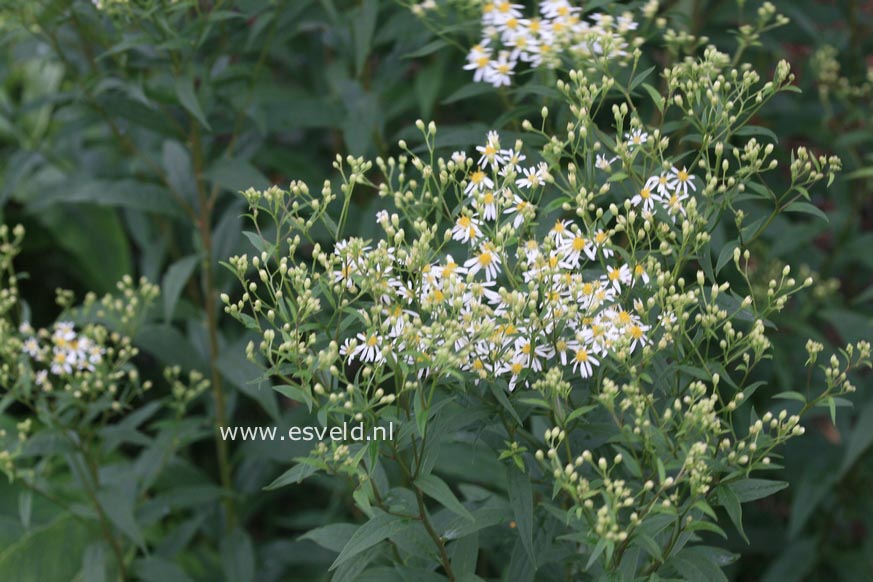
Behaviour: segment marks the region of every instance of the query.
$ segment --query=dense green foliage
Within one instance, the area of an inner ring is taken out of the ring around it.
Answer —
[[[472,420],[503,415],[531,435],[527,457],[498,432],[478,438],[448,397],[432,423],[470,436],[452,441],[413,486],[398,467],[374,470],[373,451],[366,461],[378,484],[397,484],[399,514],[433,515],[436,526],[470,529],[464,543],[432,544],[431,530],[373,511],[355,472],[327,466],[346,478],[317,473],[293,460],[310,458],[312,443],[224,441],[217,426],[315,426],[327,418],[311,411],[313,392],[294,388],[246,358],[263,339],[262,331],[226,316],[221,295],[240,300],[240,280],[257,276],[223,263],[235,255],[288,252],[279,245],[268,249],[243,215],[264,202],[238,193],[301,180],[314,191],[349,192],[331,164],[340,156],[398,156],[404,139],[410,156],[473,154],[489,129],[500,129],[505,148],[522,138],[531,164],[549,136],[564,132],[572,116],[555,84],[567,71],[528,68],[502,89],[472,82],[473,72],[463,70],[467,51],[481,36],[477,1],[437,2],[438,11],[382,0],[144,0],[138,1],[0,0],[0,213],[2,217],[0,307],[0,468],[11,478],[0,481],[0,580],[312,580],[340,573],[348,579],[400,580],[445,579],[444,557],[485,579],[533,580],[536,559],[539,579],[578,575],[599,549],[581,535],[562,545],[551,538],[565,534],[555,509],[544,509],[553,485],[521,478],[517,466],[536,474],[535,447],[549,449],[541,432],[550,425],[529,419],[537,390],[479,390],[491,401],[465,404]],[[847,344],[873,339],[873,137],[872,10],[859,0],[793,2],[780,8],[792,22],[757,34],[733,34],[739,23],[756,23],[758,5],[747,1],[685,0],[663,3],[649,19],[642,17],[643,3],[590,2],[584,9],[631,10],[640,22],[641,58],[617,75],[633,95],[606,94],[597,122],[606,135],[617,130],[612,104],[635,104],[645,128],[671,123],[671,155],[709,148],[676,108],[662,119],[657,99],[669,86],[657,73],[714,44],[770,80],[781,58],[791,63],[796,89],[776,92],[724,140],[741,148],[752,138],[772,145],[778,169],[748,178],[757,188],[708,216],[711,241],[670,266],[692,281],[699,269],[711,281],[750,282],[738,295],[767,296],[767,283],[790,265],[798,283],[812,276],[813,284],[767,314],[772,352],[746,379],[757,388],[738,423],[749,427],[750,410],[798,413],[823,392],[824,376],[807,377],[808,338],[824,344],[819,364]],[[825,401],[802,418],[806,434],[789,440],[768,470],[709,505],[728,539],[709,527],[696,531],[705,550],[687,552],[662,575],[715,580],[720,565],[729,579],[866,579],[873,578],[870,487],[873,477],[873,401],[869,369],[849,374],[857,392]],[[329,252],[335,237],[385,238],[374,217],[391,202],[378,196],[379,172],[358,169],[373,183],[317,211],[319,222],[306,232]],[[840,156],[843,171],[785,199],[767,197],[794,187],[790,155],[801,146],[817,157]],[[93,358],[48,391],[38,373],[51,365],[27,354],[29,336],[38,339],[46,355],[91,346]],[[594,151],[571,150],[586,180],[593,179]],[[733,250],[739,237],[753,260],[734,271]],[[415,119],[436,120],[436,137],[415,127]],[[568,547],[582,553],[577,569],[566,568]],[[678,370],[675,377],[711,383],[711,377]],[[425,436],[419,409],[408,431]],[[542,136],[523,131],[525,118],[544,129]],[[314,247],[306,242],[297,254],[309,261]],[[303,379],[308,368],[298,363],[289,376]],[[438,239],[453,217],[439,215]],[[746,218],[738,229],[732,211],[740,207]],[[664,27],[689,34],[670,38]],[[281,222],[287,209],[271,209]]]

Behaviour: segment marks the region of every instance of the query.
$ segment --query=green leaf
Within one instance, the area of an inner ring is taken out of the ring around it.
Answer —
[[[253,582],[255,575],[255,564],[254,549],[250,538],[247,533],[237,528],[221,541],[221,556],[223,569],[227,582]]]
[[[197,369],[202,371],[207,369],[202,357],[194,348],[186,337],[175,328],[168,325],[161,325],[149,324],[140,328],[134,339],[135,344],[154,356],[165,365],[178,365],[183,366],[187,369]]]
[[[450,558],[453,571],[460,581],[466,575],[474,575],[475,573],[478,560],[479,548],[479,539],[478,532],[474,532],[452,543],[449,549]],[[468,577],[468,581],[476,579]]]
[[[815,538],[805,538],[797,541],[784,548],[778,558],[772,562],[762,577],[762,582],[781,582],[808,579],[807,576],[820,559],[819,540]]]
[[[775,143],[779,142],[777,135],[771,130],[761,126],[751,125],[747,125],[740,128],[733,134],[737,136],[760,136],[767,137]]]
[[[632,80],[629,86],[629,89],[631,92],[638,86],[654,71],[656,67],[652,66],[641,72]]]
[[[196,204],[196,182],[189,152],[183,145],[176,141],[170,140],[164,140],[162,147],[162,163],[166,173],[167,180],[175,192],[192,206]]]
[[[715,267],[715,274],[717,275],[727,264],[733,260],[734,249],[738,247],[738,241],[730,241],[724,245],[719,254]]]
[[[313,465],[306,463],[301,462],[286,471],[268,485],[264,487],[264,490],[273,490],[291,484],[296,484],[301,482],[305,479],[317,472],[317,468]]]
[[[198,263],[199,257],[195,255],[190,255],[179,260],[168,268],[162,280],[161,290],[164,312],[164,321],[168,323],[171,321],[175,308],[176,304],[183,289]]]
[[[134,565],[138,580],[142,582],[190,582],[191,578],[176,564],[160,557],[153,556],[137,560]]]
[[[586,572],[594,564],[607,547],[607,542],[606,538],[600,538],[591,553],[585,567]]]
[[[18,493],[18,504],[19,518],[23,527],[25,530],[30,529],[31,523],[33,500],[32,492],[29,490],[24,490]]]
[[[687,582],[727,582],[727,578],[716,561],[701,547],[684,548],[674,556],[670,558],[665,565],[671,566],[681,575],[683,580]]]
[[[486,83],[479,83],[473,82],[463,86],[442,101],[443,105],[451,104],[472,97],[493,93],[493,87]]]
[[[416,50],[406,54],[401,58],[406,59],[411,59],[418,58],[429,55],[449,45],[444,39],[437,39],[428,43]]]
[[[46,190],[28,204],[28,209],[37,210],[59,203],[91,203],[102,206],[141,210],[176,217],[184,216],[180,207],[165,187],[132,179],[109,180],[105,179],[88,179],[84,181],[75,181],[71,184],[64,183],[62,187]]]
[[[873,400],[870,400],[860,412],[846,446],[846,451],[839,472],[841,476],[845,475],[870,446],[873,445]]]
[[[334,523],[311,530],[307,532],[300,537],[301,540],[310,540],[324,548],[337,553],[341,552],[343,548],[349,541],[352,536],[359,527],[358,525],[347,523]]]
[[[377,22],[379,4],[378,0],[364,0],[359,12],[354,19],[353,30],[353,34],[355,65],[356,75],[360,76],[370,52],[371,45]]]
[[[774,494],[789,486],[789,482],[772,480],[749,478],[729,484],[730,487],[740,503],[744,503],[764,498]]]
[[[788,534],[790,538],[795,538],[802,530],[805,525],[840,477],[839,471],[835,471],[838,459],[831,457],[813,459],[808,462],[800,478],[793,484],[796,489],[793,496],[791,511],[788,526]]]
[[[332,571],[353,557],[367,550],[388,538],[398,533],[410,524],[410,520],[376,510],[374,517],[359,527],[351,537],[329,569]]]
[[[586,406],[581,406],[573,410],[567,417],[564,422],[567,424],[583,416],[589,412],[597,408],[597,405],[584,405]]]
[[[646,551],[650,556],[656,560],[661,561],[662,559],[662,554],[661,549],[657,542],[650,536],[644,532],[638,531],[633,536],[631,543],[640,547]]]
[[[717,493],[718,503],[724,508],[735,527],[747,544],[751,543],[744,531],[742,521],[742,508],[739,499],[730,486],[726,485],[718,486]]]
[[[195,92],[193,79],[189,76],[176,77],[175,86],[175,91],[180,103],[201,125],[209,131],[212,130],[204,114],[199,101]]]
[[[415,481],[415,485],[426,495],[432,498],[449,510],[471,521],[475,521],[473,515],[464,507],[444,481],[435,475],[431,474],[419,476]]]
[[[845,178],[849,180],[861,179],[866,178],[873,178],[873,166],[869,166],[854,171],[846,174]]]
[[[130,245],[116,210],[87,205],[64,205],[51,208],[39,214],[40,221],[50,229],[58,245],[75,259],[72,263],[75,273],[88,288],[96,292],[117,292],[116,284],[122,277],[132,271]]]
[[[496,399],[512,416],[516,421],[518,425],[522,425],[521,419],[515,410],[510,401],[503,386],[493,383],[489,383],[489,388]]]
[[[272,389],[286,397],[301,403],[306,404],[308,410],[311,412],[313,407],[314,401],[311,394],[306,390],[300,386],[284,385],[277,385],[272,387]]]
[[[531,484],[528,476],[515,468],[511,467],[507,469],[509,502],[512,508],[521,541],[532,564],[536,567],[536,556],[533,544],[533,497]]]
[[[806,397],[802,394],[798,392],[794,391],[785,391],[774,395],[773,398],[776,399],[794,400],[806,404]]]
[[[82,555],[92,538],[88,529],[83,523],[70,516],[65,516],[44,526],[31,529],[15,542],[0,551],[0,580],[7,582],[68,582],[74,578],[81,566],[81,560],[77,558]]]
[[[248,161],[238,158],[220,158],[213,163],[205,173],[205,177],[214,183],[231,192],[238,192],[253,188],[257,190],[264,190],[270,187],[270,181],[264,174]]]
[[[649,95],[658,110],[659,111],[663,112],[664,106],[664,99],[658,90],[648,83],[642,83],[642,87]]]
[[[820,218],[826,222],[830,222],[828,216],[820,209],[816,206],[808,202],[800,201],[795,201],[784,208],[784,212],[792,212],[809,214]]]
[[[106,569],[107,553],[105,543],[101,541],[90,544],[86,549],[83,556],[82,564],[82,568],[80,572],[80,578],[82,582],[106,582]]]
[[[434,105],[438,97],[444,78],[444,69],[443,62],[439,60],[416,73],[414,81],[414,90],[418,101],[420,112],[421,119],[430,119],[432,115]]]
[[[133,492],[123,491],[118,488],[102,489],[97,494],[97,498],[110,522],[134,543],[141,548],[145,550],[145,541],[134,514],[134,501]]]

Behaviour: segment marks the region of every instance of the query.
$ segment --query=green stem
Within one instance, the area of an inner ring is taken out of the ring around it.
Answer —
[[[227,442],[221,436],[219,428],[227,424],[226,404],[222,384],[221,374],[218,367],[219,351],[217,300],[214,272],[214,259],[212,245],[211,220],[213,201],[207,196],[202,173],[203,164],[202,147],[197,123],[193,121],[192,140],[193,159],[200,209],[197,224],[203,248],[202,272],[203,276],[203,307],[205,312],[209,349],[209,365],[211,377],[211,386],[215,410],[214,429],[220,482],[226,493],[223,499],[226,515],[226,525],[229,531],[234,527],[236,519],[232,494],[231,467]]]

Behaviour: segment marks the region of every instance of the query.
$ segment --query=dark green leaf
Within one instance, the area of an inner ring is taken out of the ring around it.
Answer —
[[[168,323],[172,319],[176,304],[183,289],[198,263],[199,257],[195,255],[191,255],[183,258],[176,262],[167,269],[162,281],[161,290],[164,312],[164,320]]]
[[[433,474],[419,476],[415,481],[415,485],[426,495],[432,498],[445,507],[454,513],[475,522],[473,515],[464,507],[444,481]]]
[[[207,130],[212,131],[208,122],[195,92],[193,78],[186,76],[176,77],[175,86],[175,91],[180,103]]]
[[[533,544],[533,495],[529,477],[514,467],[508,467],[507,472],[509,501],[512,508],[521,541],[531,563],[536,567],[536,556]]]
[[[329,569],[334,570],[345,562],[399,532],[409,525],[409,520],[393,515],[377,511],[372,519],[368,521],[355,531],[334,562]]]
[[[768,497],[789,486],[789,482],[751,478],[735,482],[729,485],[735,495],[740,503],[744,503]]]

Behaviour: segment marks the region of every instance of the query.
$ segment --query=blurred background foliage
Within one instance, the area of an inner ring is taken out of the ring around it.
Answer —
[[[320,580],[342,544],[298,537],[315,526],[356,520],[343,484],[317,476],[296,487],[262,491],[306,447],[305,443],[224,442],[215,437],[214,425],[308,424],[306,409],[254,381],[259,372],[243,356],[248,337],[222,314],[217,297],[233,285],[220,260],[248,250],[240,217],[244,204],[237,191],[300,179],[316,188],[328,178],[335,155],[389,155],[401,137],[415,143],[414,119],[437,120],[439,145],[448,152],[479,141],[489,127],[513,131],[552,99],[539,74],[519,77],[515,87],[498,91],[470,83],[462,51],[478,38],[478,23],[459,13],[438,25],[420,20],[404,4],[385,0],[184,0],[102,1],[100,8],[88,0],[1,0],[0,5],[0,211],[4,224],[24,224],[29,232],[16,266],[31,275],[20,284],[34,325],[48,325],[59,315],[54,289],[106,292],[127,273],[161,284],[163,294],[135,338],[141,375],[156,382],[155,395],[167,390],[161,374],[166,365],[202,372],[212,385],[186,412],[191,431],[175,443],[159,477],[146,485],[114,522],[132,565],[131,580]],[[755,120],[784,154],[797,145],[843,157],[846,171],[829,190],[812,193],[816,212],[780,216],[757,242],[762,271],[802,265],[818,280],[817,290],[794,300],[780,318],[775,358],[762,376],[772,393],[795,389],[803,363],[805,338],[812,337],[832,347],[873,336],[873,87],[873,2],[857,0],[776,2],[793,21],[744,54],[759,72],[771,71],[782,57],[791,62],[803,94],[783,94]],[[745,508],[748,545],[737,534],[723,544],[743,557],[727,571],[735,580],[873,579],[873,388],[869,374],[834,426],[826,412],[810,421],[813,429],[786,449],[788,489]],[[104,558],[95,528],[5,480],[0,485],[0,580],[97,580],[115,570],[93,566]],[[716,0],[665,1],[658,11],[673,23],[728,49],[741,10],[753,14],[757,4]],[[127,424],[138,435],[112,453],[135,466],[151,463],[151,450],[163,444],[160,420],[144,413]],[[489,540],[488,528],[480,533],[480,571],[498,578],[511,550]],[[360,236],[372,235],[378,200],[365,197],[353,200]],[[655,44],[644,47],[644,62],[664,66],[676,57]],[[61,547],[69,559],[52,570],[32,566]],[[22,412],[9,408],[2,421],[11,424]],[[494,487],[483,464],[478,484]],[[73,479],[67,495],[77,498]]]

